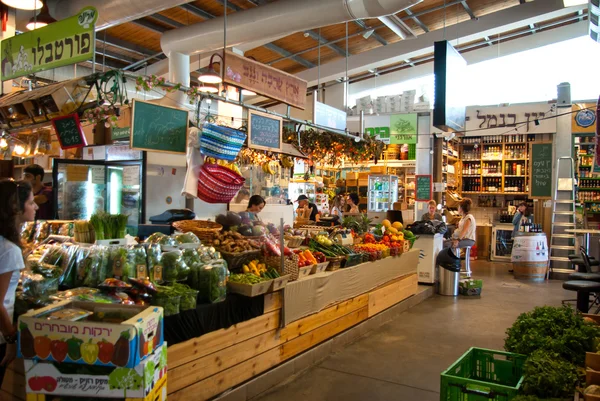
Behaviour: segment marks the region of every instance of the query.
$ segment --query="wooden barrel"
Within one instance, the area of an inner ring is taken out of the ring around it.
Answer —
[[[544,233],[519,233],[514,237],[511,259],[513,264],[514,278],[532,281],[544,281],[547,273],[549,252],[546,237]]]

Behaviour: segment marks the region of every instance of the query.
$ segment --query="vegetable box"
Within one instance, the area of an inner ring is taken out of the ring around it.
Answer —
[[[283,276],[282,276],[272,280],[272,285],[269,290],[271,292],[275,292],[281,290],[286,286],[289,281],[291,277],[292,276],[288,274]]]
[[[66,300],[23,315],[19,318],[18,355],[23,358],[50,361],[104,366],[134,368],[164,342],[163,331],[163,309],[159,307],[132,306],[73,301]],[[94,312],[85,320],[74,321],[64,320],[48,320],[56,312],[73,308]]]
[[[317,265],[313,265],[312,267],[311,274],[318,274],[324,272],[327,268],[329,264],[329,262],[324,262],[322,263],[318,263]]]
[[[311,265],[309,266],[300,267],[299,269],[298,278],[298,280],[300,280],[307,277],[311,274],[312,269],[316,267],[316,265]]]
[[[229,292],[235,293],[249,297],[255,297],[267,293],[273,284],[273,280],[269,280],[254,284],[235,283],[228,281],[227,286]]]
[[[470,296],[477,296],[481,295],[482,290],[483,282],[482,280],[463,280],[459,282],[459,290],[461,295]]]
[[[26,393],[31,394],[47,394],[55,396],[61,396],[111,398],[123,398],[141,400],[149,399],[154,400],[166,399],[167,355],[167,346],[163,343],[155,352],[134,368],[94,368],[97,372],[91,371],[90,367],[82,365],[75,365],[59,364],[29,360],[24,361],[26,376]],[[152,394],[160,396],[157,398],[148,398]],[[160,393],[156,394],[156,388],[160,388]]]

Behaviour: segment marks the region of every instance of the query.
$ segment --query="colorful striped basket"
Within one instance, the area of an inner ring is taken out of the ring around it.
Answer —
[[[198,198],[208,203],[229,203],[241,188],[246,180],[237,173],[223,166],[216,164],[203,164],[199,172],[198,187]]]
[[[203,155],[229,161],[233,161],[237,156],[247,137],[244,132],[230,128],[209,123],[203,124],[202,133],[200,139],[200,150]]]

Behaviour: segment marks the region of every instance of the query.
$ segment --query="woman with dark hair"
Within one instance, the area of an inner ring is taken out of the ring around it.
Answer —
[[[258,195],[252,195],[249,200],[247,210],[246,210],[249,214],[251,220],[256,221],[260,221],[260,219],[257,214],[260,213],[265,206],[266,202],[262,196]]]
[[[470,212],[472,205],[471,199],[467,198],[463,198],[459,203],[459,213],[462,217],[457,228],[452,235],[452,239],[444,241],[444,249],[451,246],[454,248],[461,248],[474,245],[476,237],[476,222],[474,216]]]
[[[16,289],[20,276],[20,272],[24,267],[24,263],[21,249],[20,226],[27,221],[33,221],[38,207],[35,203],[31,185],[24,181],[2,180],[0,184],[0,335],[0,386],[3,379],[6,368],[16,356],[17,329],[13,322],[13,317]]]
[[[512,223],[514,227],[513,230],[513,239],[519,230],[521,225],[524,223],[533,223],[533,216],[528,210],[527,202],[523,202],[518,205],[517,210],[514,215]]]
[[[347,213],[353,214],[357,214],[360,213],[359,206],[359,199],[358,194],[354,193],[350,193],[348,196],[347,201]]]

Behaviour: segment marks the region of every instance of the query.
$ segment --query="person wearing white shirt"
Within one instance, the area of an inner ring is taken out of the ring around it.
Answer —
[[[468,246],[472,246],[475,244],[476,236],[476,222],[474,216],[470,212],[472,205],[471,199],[467,198],[463,198],[459,203],[459,214],[462,216],[457,228],[452,235],[452,239],[444,241],[444,248],[452,246],[452,248],[463,248]]]

